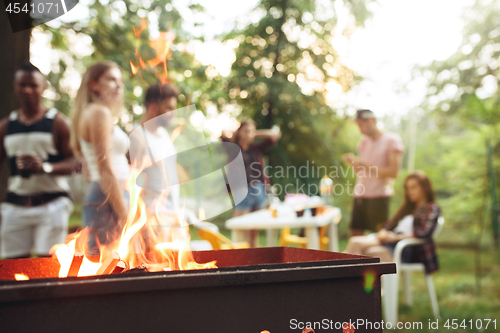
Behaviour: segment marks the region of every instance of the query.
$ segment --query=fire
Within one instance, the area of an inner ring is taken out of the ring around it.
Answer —
[[[143,17],[141,19],[141,26],[138,28],[133,27],[134,34],[136,38],[139,38],[143,30],[147,29],[147,24],[146,19],[147,18]]]
[[[200,207],[199,210],[199,220],[202,221],[206,220],[206,216],[205,211],[203,207]]]
[[[168,190],[163,191],[156,203],[156,212],[152,214],[146,209],[146,205],[141,196],[141,189],[136,184],[136,179],[143,169],[137,163],[133,163],[131,176],[126,186],[130,198],[128,215],[120,232],[116,235],[106,235],[114,241],[106,244],[98,244],[99,256],[87,256],[89,237],[94,237],[87,228],[78,233],[66,244],[59,244],[53,247],[52,252],[60,263],[59,277],[76,277],[106,274],[134,268],[152,271],[185,270],[217,268],[215,261],[201,264],[195,261],[189,245],[190,240],[189,229],[182,210],[170,215],[168,213],[158,214],[158,205],[162,203],[161,197],[168,197]],[[148,42],[155,52],[155,57],[146,61],[139,55],[140,37],[141,33],[147,29],[146,18],[141,18],[141,27],[133,29],[134,35],[138,39],[135,53],[136,61],[130,61],[132,75],[141,75],[140,70],[149,67],[155,71],[155,75],[164,83],[168,82],[167,73],[167,59],[176,35],[171,32],[160,32],[159,37]],[[189,180],[188,173],[177,163],[178,178],[182,182]],[[181,133],[183,126],[179,126],[172,132],[172,143]],[[146,156],[142,162],[151,164],[153,157]],[[200,211],[200,218],[205,219],[204,212]],[[165,173],[163,179],[167,179]],[[156,70],[161,67],[160,71]]]
[[[168,83],[167,59],[176,35],[171,32],[161,32],[158,38],[149,41],[149,45],[155,50],[155,57],[146,61],[139,55],[139,39],[140,35],[147,27],[147,23],[145,18],[141,18],[141,26],[138,28],[133,27],[134,34],[138,41],[135,51],[135,56],[140,65],[135,65],[131,60],[130,63],[132,76],[138,74],[140,68],[145,69],[147,64],[150,68],[155,69],[155,75],[163,84]],[[160,71],[157,70],[158,67],[162,67]]]
[[[171,140],[173,143],[175,139],[179,136],[182,131],[183,127],[183,125],[181,125],[177,127],[173,130],[170,140],[171,138]]]
[[[349,322],[350,323],[345,322],[347,323],[344,323],[343,327],[343,331],[341,332],[346,333],[354,333],[355,331],[354,325],[353,324]]]
[[[29,280],[29,277],[24,274],[15,274],[15,278],[18,282],[19,281]]]
[[[118,263],[122,261],[128,269],[141,267],[151,271],[187,270],[217,268],[215,261],[201,264],[195,261],[189,246],[189,228],[181,210],[177,215],[166,220],[158,213],[148,215],[145,204],[140,195],[142,190],[134,184],[140,171],[134,167],[132,174],[127,184],[127,189],[130,195],[129,213],[118,239],[110,245],[99,245],[100,255],[98,262],[89,258],[84,254],[87,247],[89,232],[87,228],[78,233],[73,239],[66,244],[59,244],[53,247],[52,251],[61,265],[58,277],[99,275],[112,273]],[[167,234],[161,227],[159,233],[153,226],[169,226],[170,230]],[[162,193],[163,197],[167,193]]]
[[[134,75],[138,73],[139,67],[134,65],[132,62],[133,61],[130,61],[131,69],[131,70],[133,74]]]

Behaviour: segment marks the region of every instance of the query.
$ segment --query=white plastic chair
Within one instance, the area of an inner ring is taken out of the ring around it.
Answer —
[[[386,322],[390,322],[395,326],[398,320],[398,301],[399,275],[402,275],[404,288],[405,302],[408,306],[412,306],[411,281],[411,272],[418,271],[425,273],[425,268],[423,263],[401,263],[401,256],[404,249],[410,246],[420,245],[426,243],[425,239],[417,238],[410,238],[399,241],[395,248],[393,257],[397,267],[397,273],[389,275],[382,275],[381,279],[384,292],[384,311]],[[432,307],[433,313],[436,319],[440,317],[439,312],[438,304],[433,281],[431,274],[426,274],[425,276]],[[439,216],[437,225],[431,237],[435,238],[441,230],[444,223],[444,218]]]

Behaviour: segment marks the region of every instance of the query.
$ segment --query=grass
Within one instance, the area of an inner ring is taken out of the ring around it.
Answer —
[[[402,295],[400,292],[400,321],[420,321],[424,323],[423,332],[440,332],[444,331],[455,332],[494,332],[492,325],[486,330],[470,329],[469,320],[486,319],[497,319],[497,332],[500,328],[500,271],[499,260],[500,250],[491,248],[484,251],[481,257],[483,267],[480,288],[476,280],[474,262],[474,251],[469,249],[461,249],[437,248],[441,269],[433,275],[441,315],[440,326],[439,330],[432,330],[425,326],[428,320],[434,320],[423,274],[415,274],[412,278],[413,296],[414,300],[412,308],[403,305]],[[461,328],[448,330],[442,326],[448,320],[456,319],[460,324],[464,319],[469,327],[467,329]],[[410,332],[410,330],[401,330],[401,332]]]
[[[500,250],[493,247],[485,234],[485,245],[481,249],[481,280],[476,279],[475,254],[474,249],[469,246],[459,247],[449,247],[454,240],[447,236],[439,238],[445,246],[440,247],[438,241],[438,256],[441,269],[433,275],[441,316],[438,330],[428,329],[429,320],[434,321],[429,297],[424,277],[420,272],[412,274],[413,307],[404,306],[402,291],[399,295],[399,322],[422,322],[424,327],[417,332],[500,332]],[[474,323],[479,319],[497,319],[497,329],[495,330],[492,323],[487,329],[470,329],[470,319]],[[75,228],[81,226],[81,208],[77,206],[74,213],[70,219],[70,227]],[[448,329],[443,327],[447,319],[456,319],[459,326],[464,320],[468,328]],[[443,230],[442,234],[452,235],[462,240],[471,238],[466,231],[458,230],[450,230],[449,233]],[[222,221],[215,222],[226,237],[231,238],[230,230],[225,229]],[[266,246],[266,232],[261,231],[259,235],[259,246]],[[193,241],[200,239],[195,228],[191,228],[190,233]],[[347,239],[341,239],[338,244],[341,250],[346,249]],[[411,330],[386,330],[386,332],[415,332]],[[471,244],[468,240],[457,244]]]

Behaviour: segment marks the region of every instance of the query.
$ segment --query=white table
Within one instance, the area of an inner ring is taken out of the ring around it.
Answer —
[[[277,240],[278,230],[286,227],[293,228],[305,228],[307,240],[307,248],[320,250],[319,228],[328,225],[329,248],[330,251],[338,252],[338,224],[340,220],[341,212],[339,208],[335,207],[325,207],[325,211],[322,215],[311,216],[310,211],[306,210],[303,217],[297,217],[292,208],[282,204],[278,209],[278,218],[273,218],[270,210],[266,209],[261,210],[227,220],[225,226],[232,231],[232,242],[241,242],[246,240],[246,230],[267,230],[267,246],[271,247],[278,246]]]

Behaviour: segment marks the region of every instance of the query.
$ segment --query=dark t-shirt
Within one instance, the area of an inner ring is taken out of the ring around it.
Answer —
[[[246,151],[242,150],[242,154],[246,173],[247,181],[249,185],[253,182],[258,181],[264,183],[262,150],[263,151],[275,143],[270,139],[266,139],[262,141],[257,143],[252,143]],[[232,142],[227,138],[222,137],[222,142]]]

